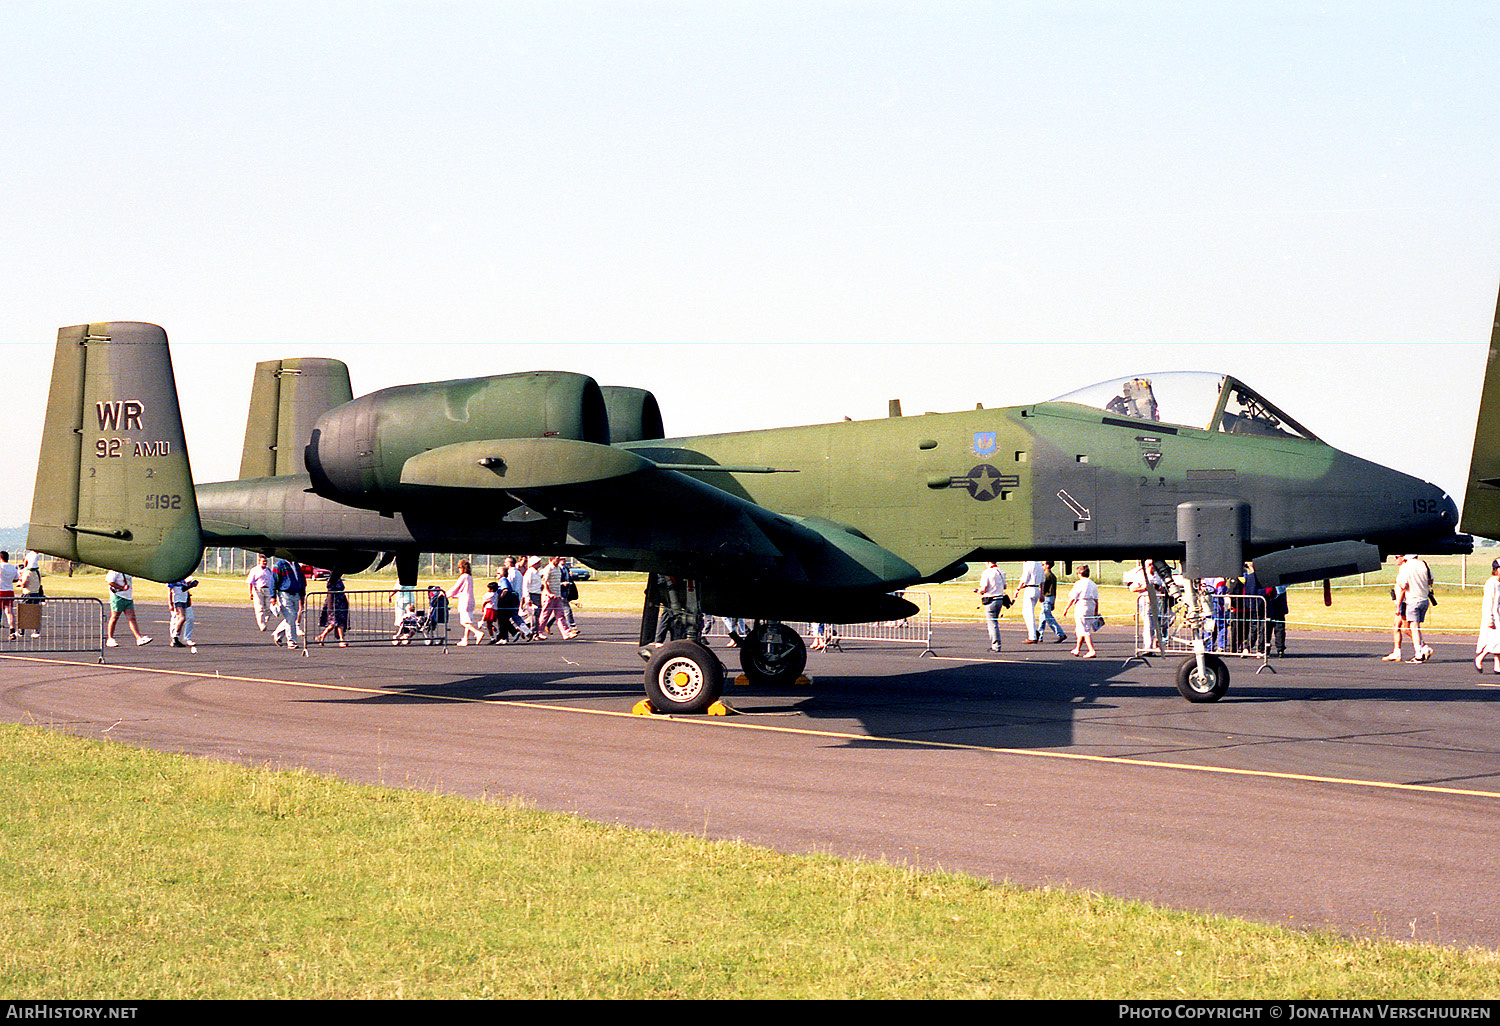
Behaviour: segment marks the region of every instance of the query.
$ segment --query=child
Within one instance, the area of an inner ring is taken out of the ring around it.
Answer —
[[[503,634],[500,629],[500,617],[499,608],[500,590],[498,582],[488,582],[482,615],[482,622],[487,643],[492,645],[502,640]]]
[[[396,633],[391,642],[392,645],[409,645],[411,638],[421,630],[423,625],[422,617],[417,614],[415,604],[407,603],[404,607],[402,618],[398,623]]]
[[[169,592],[170,614],[169,632],[171,640],[171,647],[188,647],[192,653],[197,653],[193,639],[194,614],[192,609],[191,590],[200,584],[196,579],[188,580],[182,579],[168,585]]]

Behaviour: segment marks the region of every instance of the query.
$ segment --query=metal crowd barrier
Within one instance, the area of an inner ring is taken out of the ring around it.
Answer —
[[[1204,597],[1209,609],[1204,625],[1205,650],[1223,656],[1258,659],[1263,667],[1267,665],[1271,646],[1272,625],[1268,618],[1266,596],[1258,595],[1211,595]],[[1186,603],[1179,601],[1159,614],[1160,625],[1154,637],[1148,637],[1138,603],[1134,619],[1135,653],[1137,657],[1159,652],[1163,654],[1185,654],[1194,652],[1192,631],[1186,616]]]
[[[440,600],[430,599],[428,587],[420,587],[358,591],[329,592],[325,589],[309,589],[302,610],[303,640],[305,646],[317,645],[319,635],[324,635],[322,645],[336,645],[340,639],[337,629],[324,630],[342,617],[344,627],[342,640],[350,644],[384,644],[447,645],[452,612],[445,594],[439,589]],[[408,614],[402,607],[407,605],[414,607]]]
[[[18,596],[14,599],[0,600],[0,654],[42,653],[95,651],[103,663],[107,608],[101,600],[91,597]]]
[[[857,624],[822,624],[810,622],[783,621],[808,642],[822,636],[826,651],[842,651],[841,641],[858,641],[918,644],[924,645],[920,656],[936,655],[932,645],[932,626],[933,620],[931,595],[926,593],[902,597],[924,600],[925,608],[905,620]],[[719,617],[710,617],[703,633],[705,637],[728,637],[727,620]]]

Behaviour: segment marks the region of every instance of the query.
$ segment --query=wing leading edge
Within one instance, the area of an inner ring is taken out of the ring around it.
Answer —
[[[401,470],[401,486],[473,498],[485,492],[507,496],[548,519],[567,521],[569,540],[603,564],[691,576],[700,581],[706,609],[712,612],[785,619],[896,619],[916,611],[908,601],[886,594],[925,579],[914,566],[847,526],[818,518],[793,517],[775,512],[627,450],[601,444],[557,438],[523,438],[464,442],[436,448],[409,458]]]

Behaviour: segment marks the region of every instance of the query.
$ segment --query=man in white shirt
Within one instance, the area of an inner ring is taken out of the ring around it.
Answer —
[[[251,569],[246,579],[249,593],[259,630],[265,632],[268,622],[274,615],[272,603],[275,577],[268,563],[266,554],[259,554],[257,558],[257,566]]]
[[[1433,653],[1433,648],[1424,644],[1421,633],[1421,627],[1430,606],[1433,581],[1430,567],[1417,555],[1408,555],[1401,565],[1396,579],[1397,607],[1404,617],[1412,636],[1414,653],[1410,663],[1426,662]],[[1400,660],[1400,643],[1398,631],[1395,651],[1395,662]]]
[[[1040,640],[1037,623],[1037,607],[1041,600],[1042,591],[1045,580],[1045,571],[1041,562],[1032,560],[1023,563],[1015,599],[1020,602],[1027,633],[1024,644],[1035,644]]]
[[[152,639],[140,632],[133,606],[133,582],[130,576],[118,571],[109,571],[106,577],[106,583],[111,593],[111,614],[107,626],[106,647],[118,647],[114,634],[119,621],[123,616],[139,647],[150,643]]]
[[[1137,600],[1137,621],[1140,626],[1139,651],[1159,652],[1161,648],[1160,637],[1160,626],[1153,612],[1153,606],[1160,608],[1160,598],[1165,586],[1152,560],[1145,560],[1124,575],[1123,582]]]
[[[980,585],[977,589],[985,614],[990,643],[990,650],[998,653],[1001,649],[999,630],[999,618],[1003,608],[1002,600],[1006,594],[1006,579],[1003,571],[996,562],[990,561],[982,576]]]

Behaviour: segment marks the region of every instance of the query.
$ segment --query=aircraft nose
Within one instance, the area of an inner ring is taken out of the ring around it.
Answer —
[[[1424,525],[1436,530],[1455,530],[1458,523],[1458,508],[1453,499],[1438,486],[1423,481],[1415,509]]]
[[[1418,546],[1416,550],[1431,554],[1438,554],[1448,551],[1467,551],[1465,543],[1472,544],[1466,537],[1458,534],[1459,510],[1455,500],[1439,487],[1422,481],[1413,499],[1414,534],[1427,536],[1428,540]]]

